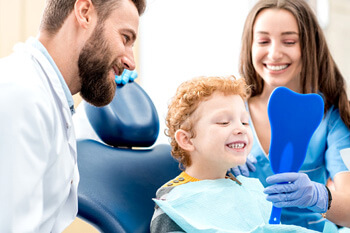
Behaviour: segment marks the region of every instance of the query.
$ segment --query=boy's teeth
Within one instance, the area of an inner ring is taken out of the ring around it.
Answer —
[[[267,65],[266,66],[267,68],[271,70],[277,71],[282,70],[288,67],[288,65],[275,66]]]
[[[243,143],[236,143],[228,145],[230,148],[238,149],[243,148],[245,144]]]

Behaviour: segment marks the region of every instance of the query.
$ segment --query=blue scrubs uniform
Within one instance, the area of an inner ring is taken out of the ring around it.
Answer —
[[[340,155],[339,150],[350,147],[350,131],[340,118],[339,111],[333,107],[331,107],[326,114],[320,125],[314,134],[310,141],[305,160],[300,170],[300,172],[306,173],[312,181],[313,181],[325,184],[329,177],[333,178],[338,172],[348,171]],[[326,219],[322,218],[319,213],[315,213],[307,209],[293,208],[283,208],[282,211],[281,222],[284,224],[290,224],[297,225],[322,232]],[[256,171],[250,173],[250,177],[258,178],[265,187],[267,186],[266,179],[268,176],[273,175],[269,162],[268,155],[265,154],[257,137],[253,123],[250,122],[254,138],[253,147],[250,154],[257,158]]]

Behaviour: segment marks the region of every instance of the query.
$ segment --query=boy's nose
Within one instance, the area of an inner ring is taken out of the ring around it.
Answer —
[[[233,133],[236,134],[243,134],[247,133],[247,130],[245,126],[241,123],[239,125],[238,123],[234,129]]]

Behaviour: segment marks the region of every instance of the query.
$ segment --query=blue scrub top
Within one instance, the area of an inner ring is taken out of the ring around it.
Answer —
[[[338,172],[348,171],[340,155],[339,150],[350,147],[350,131],[340,118],[339,111],[332,106],[327,112],[320,125],[311,138],[304,163],[299,171],[307,174],[311,180],[319,183],[326,184],[326,182],[329,177],[333,178]],[[283,208],[282,211],[281,222],[284,224],[290,224],[297,225],[322,232],[326,220],[319,213],[315,213],[307,209],[293,208]],[[257,160],[256,171],[250,173],[250,177],[258,178],[265,187],[267,186],[266,179],[268,176],[273,175],[269,162],[268,155],[265,154],[257,137],[253,123],[250,121],[251,128],[253,132],[254,141],[251,153]],[[246,102],[247,110],[250,111]]]

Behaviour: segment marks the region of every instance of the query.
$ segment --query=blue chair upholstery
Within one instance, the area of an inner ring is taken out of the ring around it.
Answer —
[[[99,108],[84,103],[87,117],[92,127],[104,143],[90,139],[78,140],[77,145],[80,180],[78,191],[78,216],[91,224],[103,232],[116,232],[139,233],[149,232],[149,225],[154,209],[153,198],[157,189],[166,182],[180,173],[177,162],[171,157],[169,144],[161,144],[151,147],[157,138],[159,129],[159,122],[156,110],[151,100],[141,87],[136,83],[129,83],[124,86],[117,86],[116,96],[108,106]]]

